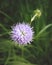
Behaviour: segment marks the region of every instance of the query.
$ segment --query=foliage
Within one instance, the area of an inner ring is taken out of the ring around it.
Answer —
[[[0,65],[51,65],[52,63],[52,43],[51,45],[52,41],[52,18],[51,20],[52,15],[51,17],[52,10],[50,5],[52,4],[50,0],[0,0]],[[15,42],[11,40],[10,35],[11,27],[12,25],[17,23],[20,22],[24,22],[22,21],[29,23],[30,23],[30,21],[32,17],[35,13],[34,14],[34,10],[38,9],[41,10],[42,13],[40,17],[39,18],[35,18],[31,24],[31,26],[35,27],[33,28],[35,33],[33,41],[31,44],[32,45],[28,45],[22,48],[22,46],[15,45]]]

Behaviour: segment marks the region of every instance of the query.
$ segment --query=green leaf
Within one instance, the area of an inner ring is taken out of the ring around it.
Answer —
[[[52,24],[50,24],[46,26],[35,36],[34,40],[35,39],[36,39],[40,37],[42,33],[50,27],[52,26]]]

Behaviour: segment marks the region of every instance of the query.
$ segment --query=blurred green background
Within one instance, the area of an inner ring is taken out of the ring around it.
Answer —
[[[52,22],[52,4],[51,0],[0,0],[0,65],[52,65],[52,24],[51,26]],[[24,47],[23,48],[23,49],[17,45],[15,47],[15,42],[12,41],[10,37],[9,32],[11,31],[11,27],[14,23],[14,25],[19,22],[25,22],[30,23],[30,21],[32,17],[34,14],[34,10],[35,10],[37,9],[41,10],[42,13],[40,18],[36,18],[32,23],[31,26],[35,27],[34,28],[34,33],[35,31],[34,37],[35,39],[33,41],[31,44],[32,45],[28,45]],[[40,35],[39,33],[43,30],[43,31]],[[36,36],[37,36],[39,37],[35,38]]]

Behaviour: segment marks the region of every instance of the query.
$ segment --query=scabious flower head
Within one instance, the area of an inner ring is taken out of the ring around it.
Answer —
[[[29,24],[22,23],[18,23],[20,24],[16,24],[15,26],[12,26],[11,37],[13,41],[14,39],[14,41],[18,43],[16,44],[21,44],[24,45],[22,44],[26,45],[27,43],[31,44],[29,43],[32,42],[33,36],[33,32],[34,34],[33,29]]]

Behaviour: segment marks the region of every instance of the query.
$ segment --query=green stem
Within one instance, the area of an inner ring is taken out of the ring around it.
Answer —
[[[7,59],[4,65],[8,65],[7,64],[9,61],[11,54],[11,46],[10,46]]]
[[[14,22],[14,20],[4,12],[0,10],[0,13],[7,17],[9,19]]]
[[[13,58],[15,62],[17,58],[16,57],[15,48],[14,50],[14,45],[11,46],[13,46],[12,48]]]
[[[0,25],[3,29],[4,30],[7,32],[3,34],[0,34],[0,36],[2,36],[6,34],[10,34],[11,33],[7,31],[9,30],[4,27],[6,26],[3,26],[0,22]],[[14,22],[14,20],[4,12],[0,10],[0,13],[7,17],[9,19]]]
[[[34,20],[36,18],[37,14],[35,14],[31,19],[30,26],[31,24]]]
[[[3,29],[4,30],[7,32],[8,32],[8,28],[7,30],[0,22],[0,25]]]
[[[41,34],[47,29],[52,26],[52,24],[50,24],[46,26],[35,36],[34,40],[35,39],[38,39],[36,38],[40,37]]]
[[[2,36],[6,34],[10,34],[11,33],[7,30],[9,29],[6,29],[0,22],[0,25],[5,32],[6,30],[6,33],[0,34],[0,36]]]
[[[24,51],[23,53],[24,46],[22,46],[22,57],[23,59]]]
[[[0,36],[6,35],[6,34],[10,35],[10,32],[6,32],[2,34],[0,34]]]

